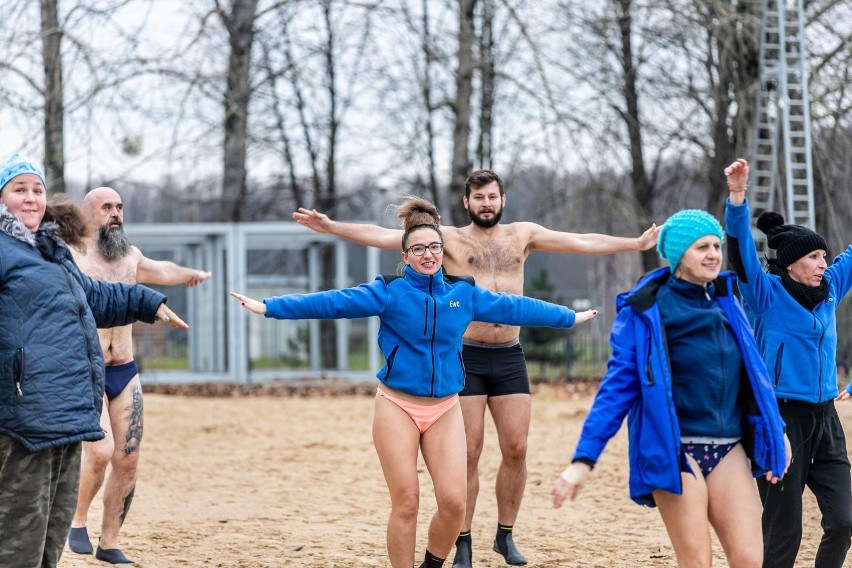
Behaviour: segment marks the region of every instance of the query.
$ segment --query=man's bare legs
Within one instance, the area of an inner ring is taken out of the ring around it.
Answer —
[[[105,396],[101,419],[101,426],[107,434],[103,440],[83,444],[83,453],[79,496],[68,544],[74,552],[91,555],[92,549],[86,529],[88,511],[99,490],[104,486],[104,504],[102,524],[96,557],[111,563],[131,563],[117,547],[119,531],[127,515],[133,498],[143,427],[143,408],[141,384],[138,375],[133,377],[120,394],[109,402]],[[106,475],[107,463],[111,466],[110,474]]]
[[[105,431],[105,437],[101,440],[93,442],[83,442],[82,447],[82,458],[78,500],[69,538],[69,546],[73,552],[81,554],[93,554],[93,549],[86,530],[88,511],[103,483],[107,466],[114,451],[114,441],[108,408],[108,401],[104,395],[100,423],[100,427]]]
[[[527,443],[531,417],[531,397],[527,394],[514,394],[488,398],[488,404],[496,429],[502,457],[496,480],[496,497],[498,512],[498,524],[512,527],[516,520],[524,492],[527,475],[526,463]]]
[[[134,493],[143,425],[143,405],[141,384],[138,375],[130,381],[121,394],[109,403],[109,412],[115,439],[114,451],[110,461],[111,469],[104,488],[104,507],[100,545],[103,550],[117,548],[118,533],[128,513]]]
[[[501,452],[501,462],[498,470],[495,487],[498,516],[498,527],[493,550],[503,555],[509,565],[525,565],[528,561],[515,547],[512,535],[512,529],[517,518],[524,492],[527,476],[526,461],[527,445],[531,414],[531,398],[529,394],[512,394],[489,397],[488,404],[496,429]]]
[[[526,483],[526,451],[531,412],[531,397],[527,394],[513,394],[492,397],[480,396],[460,396],[467,443],[467,505],[462,534],[470,532],[480,485],[478,466],[484,443],[485,407],[489,408],[496,427],[501,453],[501,462],[498,470],[495,489],[498,509],[498,526],[512,527],[516,521]],[[466,568],[472,564],[470,546],[459,543],[453,566],[459,568]],[[521,565],[527,562],[510,544],[512,550],[497,550],[495,541],[495,550],[504,555],[510,563]],[[460,550],[464,546],[468,546],[467,550]]]

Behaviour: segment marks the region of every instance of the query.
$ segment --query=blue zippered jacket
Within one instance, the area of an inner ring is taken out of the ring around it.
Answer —
[[[612,350],[607,370],[582,429],[573,459],[597,462],[607,442],[619,429],[626,415],[628,421],[629,457],[629,487],[631,499],[640,504],[654,506],[652,492],[657,489],[682,494],[681,465],[687,463],[680,442],[681,436],[672,396],[672,383],[665,335],[656,299],[657,288],[670,276],[670,269],[664,266],[643,277],[634,288],[616,297],[617,314],[610,336]],[[767,372],[759,353],[746,317],[733,292],[735,274],[724,271],[714,283],[717,301],[725,314],[742,355],[747,378],[740,389],[745,411],[743,419],[743,445],[750,459],[754,476],[771,471],[780,476],[787,465],[783,433],[784,426]],[[696,380],[701,380],[701,369],[696,369]]]
[[[807,310],[786,291],[779,276],[764,272],[756,250],[749,224],[750,214],[747,200],[742,206],[726,203],[726,232],[729,236],[729,255],[738,277],[745,310],[753,326],[756,340],[772,379],[777,397],[819,404],[838,397],[836,360],[837,342],[836,311],[840,303],[852,286],[852,245],[836,258],[823,274],[828,286],[828,297],[811,310]]]
[[[13,438],[31,452],[80,441],[94,441],[105,437],[100,422],[104,385],[104,361],[96,327],[123,326],[138,320],[152,323],[165,296],[143,286],[110,283],[91,279],[80,271],[65,244],[44,225],[36,236],[30,233],[4,205],[0,205],[0,433]]]
[[[378,342],[386,362],[376,377],[392,388],[416,396],[440,398],[457,393],[463,389],[465,373],[462,358],[462,337],[469,323],[473,321],[519,326],[572,327],[576,314],[569,308],[526,297],[493,292],[475,285],[473,278],[445,275],[441,269],[435,275],[423,275],[406,266],[403,277],[379,276],[371,282],[352,288],[308,294],[294,294],[265,299],[267,317],[282,319],[335,319],[380,316]]]

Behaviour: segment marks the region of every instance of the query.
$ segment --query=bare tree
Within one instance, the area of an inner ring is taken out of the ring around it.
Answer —
[[[62,37],[62,30],[59,23],[57,0],[40,0],[44,78],[44,162],[47,187],[56,192],[65,193],[64,159],[64,94],[62,78],[62,61],[60,48]]]
[[[471,170],[470,145],[471,103],[473,76],[476,65],[473,49],[476,40],[474,22],[476,0],[458,0],[458,44],[456,76],[456,93],[453,101],[454,123],[452,145],[452,160],[449,199],[452,223],[460,226],[467,223],[465,212],[461,205],[461,198],[464,194],[464,183]]]
[[[225,11],[218,0],[214,0],[216,12],[220,17],[228,35],[230,50],[226,80],[225,100],[222,215],[225,220],[240,222],[246,195],[246,158],[248,143],[248,117],[251,94],[250,74],[251,70],[251,58],[254,36],[254,23],[257,12],[258,0],[232,0],[229,13]]]

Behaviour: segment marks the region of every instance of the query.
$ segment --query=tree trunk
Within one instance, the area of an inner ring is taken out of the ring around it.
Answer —
[[[470,121],[471,115],[472,76],[475,64],[473,50],[475,38],[474,25],[474,10],[477,0],[459,0],[458,68],[456,74],[456,97],[454,102],[455,120],[453,134],[451,177],[449,196],[451,218],[454,225],[461,226],[466,225],[469,220],[462,205],[462,198],[464,194],[464,182],[471,171],[471,162],[469,154]]]
[[[642,126],[639,107],[639,94],[636,83],[637,68],[634,63],[632,45],[632,0],[617,0],[620,11],[618,16],[621,44],[621,56],[623,87],[626,109],[622,116],[626,124],[630,146],[632,186],[637,206],[638,219],[637,228],[640,234],[647,228],[647,220],[652,218],[653,206],[653,186],[645,167],[642,137]],[[642,252],[642,269],[647,272],[659,266],[659,259],[655,249]]]
[[[480,65],[482,86],[479,123],[479,138],[476,155],[476,161],[480,169],[492,169],[492,149],[493,115],[495,96],[496,71],[494,57],[494,0],[483,0],[483,7],[482,28],[480,36],[480,48],[481,60]]]
[[[444,209],[437,180],[437,170],[435,152],[435,135],[433,121],[433,115],[435,110],[432,99],[432,69],[435,57],[432,42],[428,5],[430,0],[422,0],[422,25],[423,29],[422,46],[424,61],[424,70],[422,80],[422,93],[424,108],[424,127],[426,135],[426,147],[428,166],[428,188],[430,196],[438,211]]]
[[[756,4],[737,2],[735,6],[727,3],[706,4],[708,41],[717,55],[715,85],[712,55],[708,54],[708,70],[715,112],[711,119],[712,152],[707,161],[706,179],[708,188],[706,209],[718,217],[722,217],[727,190],[722,170],[735,159],[748,155],[754,124],[755,89],[759,78],[760,7]]]
[[[247,188],[246,162],[248,139],[247,123],[249,102],[251,97],[250,72],[251,68],[251,51],[254,38],[254,24],[258,0],[233,0],[230,14],[220,13],[229,37],[230,51],[229,55],[225,101],[222,215],[225,220],[236,222],[242,220]]]
[[[41,0],[41,18],[43,65],[45,78],[44,93],[44,172],[47,189],[53,193],[65,193],[64,164],[64,113],[61,47],[63,33],[59,25],[57,0]]]

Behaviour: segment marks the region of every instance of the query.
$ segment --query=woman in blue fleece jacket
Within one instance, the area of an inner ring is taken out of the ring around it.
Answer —
[[[426,553],[421,568],[440,567],[453,547],[464,520],[466,496],[466,448],[464,428],[457,393],[463,389],[465,375],[462,359],[462,335],[472,321],[524,326],[570,327],[596,316],[596,310],[575,313],[568,308],[525,297],[496,293],[475,285],[471,277],[456,277],[442,273],[443,242],[436,207],[426,200],[413,198],[402,204],[398,216],[403,221],[402,256],[403,269],[400,277],[379,276],[372,282],[352,288],[309,294],[294,294],[257,301],[240,294],[232,293],[251,312],[281,319],[329,319],[380,316],[378,341],[387,364],[380,370],[373,425],[373,439],[391,496],[391,511],[387,531],[387,545],[391,566],[410,568],[414,557],[419,488],[417,469],[418,449],[422,454],[433,481],[438,508],[430,523]]]
[[[713,557],[708,521],[716,532],[731,566],[760,568],[762,560],[761,533],[761,505],[752,476],[764,474],[773,483],[786,471],[788,453],[782,423],[769,378],[746,319],[734,293],[735,275],[720,272],[723,257],[721,248],[724,235],[717,220],[702,210],[683,210],[671,216],[661,228],[657,249],[670,266],[649,273],[630,291],[617,297],[618,313],[611,332],[612,351],[606,374],[586,419],[571,465],[561,474],[552,491],[554,506],[576,499],[605,446],[627,416],[628,424],[631,498],[639,504],[658,507],[680,566],[710,567]]]
[[[827,245],[822,236],[803,226],[786,224],[780,214],[766,211],[758,217],[756,226],[766,234],[769,248],[776,251],[775,257],[767,260],[767,272],[763,269],[756,250],[749,224],[750,215],[745,190],[748,179],[748,163],[744,160],[738,160],[725,169],[729,190],[726,212],[726,228],[731,244],[731,259],[739,280],[745,310],[753,324],[758,345],[771,377],[793,449],[792,465],[781,487],[758,482],[763,508],[765,567],[793,568],[802,538],[802,494],[806,485],[813,492],[822,515],[823,534],[815,559],[818,568],[843,567],[852,539],[852,483],[843,428],[834,405],[834,400],[849,398],[848,390],[838,393],[836,362],[837,341],[836,310],[852,286],[852,245],[828,266]]]

